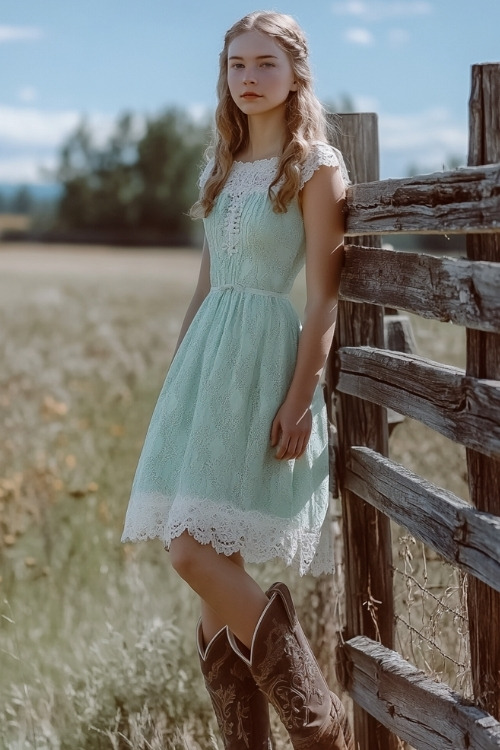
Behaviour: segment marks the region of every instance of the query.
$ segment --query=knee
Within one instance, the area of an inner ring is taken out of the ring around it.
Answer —
[[[195,576],[199,565],[199,553],[201,545],[187,533],[183,533],[181,536],[172,540],[170,546],[170,559],[173,567],[180,577],[189,582]]]

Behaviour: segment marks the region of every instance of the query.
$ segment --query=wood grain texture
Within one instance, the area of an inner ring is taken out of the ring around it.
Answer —
[[[468,588],[468,604],[473,684],[476,700],[500,720],[500,594],[474,578]],[[500,63],[473,66],[469,115],[469,165],[473,166],[500,161]],[[487,457],[471,446],[467,451],[469,486],[471,500],[477,508],[500,516],[500,461],[498,457]],[[500,384],[500,334],[467,329],[467,375],[477,378],[496,379]],[[467,257],[474,262],[500,262],[500,231],[494,235],[473,235],[467,238]]]
[[[405,310],[421,316],[485,331],[500,332],[500,263],[462,260],[376,248],[347,246],[340,290],[341,299],[359,302],[369,302]]]
[[[335,398],[338,433],[339,483],[341,491],[345,564],[346,614],[345,638],[360,634],[379,639],[389,648],[393,645],[394,627],[392,577],[392,551],[390,522],[388,518],[343,486],[343,469],[350,446],[354,444],[367,445],[382,453],[387,452],[388,442],[388,430],[385,410],[374,404],[343,394],[333,394],[338,373],[336,351],[340,344],[384,346],[384,330],[383,309],[376,305],[340,302],[335,342],[327,367],[327,379],[330,398]],[[376,114],[341,115],[339,136],[335,144],[343,153],[353,181],[376,180],[379,176],[378,153],[378,127]],[[397,750],[397,740],[379,722],[354,704],[354,732],[358,750]],[[368,238],[370,245],[380,245],[380,238]]]
[[[367,448],[354,446],[351,450],[345,481],[348,488],[389,516],[392,520],[408,529],[413,535],[434,549],[446,559],[500,592],[500,517],[478,511],[472,506],[452,493],[436,486],[393,461]]]
[[[449,438],[485,455],[500,457],[500,381],[488,381],[467,376],[462,369],[437,363],[422,357],[370,347],[344,347],[339,350],[340,368],[338,390],[373,402],[418,420]]]
[[[398,654],[363,636],[358,636],[345,643],[345,651],[350,664],[350,691],[355,700],[382,723],[417,750],[500,750],[500,723],[479,708],[468,704],[456,693],[444,684],[436,682],[405,660]]]
[[[387,234],[408,232],[415,233],[485,233],[500,231],[500,163],[493,166],[465,168],[401,179],[393,179],[354,185],[349,188],[347,193],[346,236],[359,236],[381,233]]]

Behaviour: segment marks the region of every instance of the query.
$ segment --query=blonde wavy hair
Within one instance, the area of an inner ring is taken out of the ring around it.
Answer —
[[[249,135],[247,116],[237,107],[230,94],[227,80],[228,50],[230,43],[239,35],[247,31],[256,30],[270,36],[288,55],[298,90],[290,92],[286,104],[285,122],[286,126],[285,143],[275,178],[269,187],[269,195],[275,213],[284,213],[290,203],[299,192],[300,184],[300,168],[307,156],[313,141],[327,141],[327,125],[324,109],[314,93],[307,42],[304,33],[292,16],[271,11],[256,11],[247,15],[233,25],[226,33],[220,59],[219,77],[217,87],[218,103],[215,116],[215,138],[211,150],[215,159],[213,169],[201,190],[199,200],[191,207],[190,215],[194,218],[206,217],[211,211],[217,198],[227,179],[236,154],[248,147]],[[277,191],[272,190],[283,178],[283,183]]]

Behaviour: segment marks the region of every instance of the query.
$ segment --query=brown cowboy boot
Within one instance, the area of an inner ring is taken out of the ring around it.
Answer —
[[[204,649],[201,620],[197,627],[197,642],[201,668],[207,690],[210,696],[224,744],[224,750],[271,750],[268,700],[258,688],[246,664],[235,654],[228,641],[227,628],[221,629]]]
[[[330,692],[297,618],[289,591],[283,583],[276,583],[266,592],[270,600],[260,619],[254,633],[250,655],[243,645],[228,631],[229,641],[238,656],[246,662],[257,684],[276,710],[289,734],[294,750],[354,750],[354,743],[343,705],[337,696]]]

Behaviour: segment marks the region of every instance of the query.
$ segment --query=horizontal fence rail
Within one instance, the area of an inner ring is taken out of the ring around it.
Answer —
[[[368,347],[343,347],[338,351],[340,369],[337,387],[339,391],[367,400],[419,421],[447,437],[485,455],[500,457],[500,381],[483,380],[466,376],[463,370],[447,365],[440,364],[419,356]]]
[[[351,447],[344,486],[387,515],[395,522],[409,530],[411,534],[438,552],[442,557],[483,581],[500,592],[500,518],[491,514],[479,512],[471,505],[447,490],[438,487],[404,467],[368,448]]]
[[[497,750],[500,746],[500,723],[480,709],[465,702],[460,696],[445,685],[434,681],[395,652],[364,636],[358,636],[349,640],[344,646],[350,672],[349,690],[354,700],[381,723],[418,750]]]
[[[500,164],[465,168],[402,179],[391,179],[369,183],[355,184],[348,189],[347,200],[346,236],[385,233],[488,233],[500,230]]]
[[[425,318],[435,319],[489,332],[500,332],[500,263],[463,260],[384,249],[354,246],[347,246],[340,290],[341,299],[357,302],[369,302],[408,311]]]

